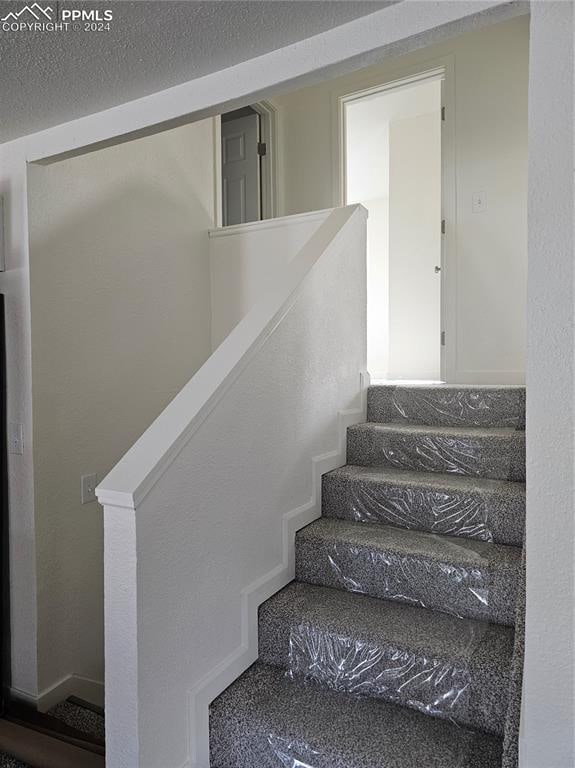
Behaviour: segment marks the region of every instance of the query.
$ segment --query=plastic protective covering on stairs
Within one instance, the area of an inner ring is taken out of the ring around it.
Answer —
[[[336,583],[345,590],[446,612],[460,618],[488,619],[492,610],[502,618],[490,601],[490,588],[494,589],[492,568],[480,545],[464,541],[468,538],[493,543],[493,532],[489,529],[488,504],[481,485],[473,480],[444,489],[408,483],[390,484],[383,494],[368,481],[357,479],[346,488],[356,523],[383,523],[397,528],[421,530],[421,519],[428,519],[431,533],[420,533],[422,537],[441,540],[445,557],[428,555],[424,547],[407,552],[389,545],[379,550],[359,541],[338,539],[313,553],[336,578]],[[478,725],[495,734],[501,725],[492,713],[478,714],[474,700],[474,674],[479,674],[473,656],[485,653],[485,639],[489,624],[482,621],[462,622],[463,639],[457,654],[435,655],[430,649],[381,643],[309,618],[295,618],[289,630],[287,677],[347,695],[375,698],[455,723],[463,732]],[[522,430],[522,401],[510,416],[509,396],[498,392],[466,390],[432,392],[389,388],[378,406],[387,423],[418,422],[432,425],[448,418],[453,425],[497,426]],[[412,437],[406,435],[405,462],[400,438],[387,444],[385,436],[377,441],[382,463],[404,469],[440,470],[466,476],[483,475],[520,479],[517,468],[522,463],[512,451],[491,451],[473,436],[449,435],[449,428],[443,435],[418,435],[414,452]],[[323,768],[329,764],[329,756],[318,752],[317,745],[271,733],[267,736],[272,761],[268,764],[293,768]],[[464,746],[456,764],[462,768],[469,766],[469,754]],[[474,736],[470,729],[467,743],[471,748]],[[493,480],[491,490],[501,481]]]
[[[332,545],[328,557],[330,565],[342,585],[350,591],[366,594],[371,594],[370,586],[373,573],[378,574],[378,590],[385,599],[398,600],[425,608],[435,609],[435,605],[429,603],[422,592],[421,585],[433,584],[435,589],[449,593],[456,589],[464,605],[472,609],[477,618],[481,618],[481,609],[489,605],[489,587],[490,577],[486,569],[488,562],[475,551],[471,551],[476,563],[472,565],[459,565],[432,559],[416,554],[407,554],[390,551],[379,551],[357,546],[351,542],[337,542]],[[448,612],[457,616],[462,615],[453,607]]]
[[[291,739],[271,733],[267,737],[269,752],[265,757],[260,754],[257,768],[332,768],[333,764],[330,761],[330,756],[322,753],[310,744],[297,739]],[[477,761],[477,734],[470,730],[459,729],[457,743],[451,745],[450,753],[450,767],[465,768],[479,768]],[[491,748],[489,767],[482,764],[480,768],[492,768],[495,764],[495,759],[499,765],[499,758],[498,749]],[[421,762],[412,768],[424,768]],[[338,761],[338,768],[342,764]]]
[[[259,762],[257,768],[308,768],[331,768],[329,757],[323,754],[309,744],[303,741],[281,737],[274,734],[268,734],[269,753],[263,762]],[[470,764],[470,755],[475,753],[477,736],[471,731],[464,732],[460,731],[458,743],[452,747],[450,766],[456,765],[460,768],[467,768]],[[422,764],[418,763],[414,768],[423,768]],[[478,763],[472,762],[474,768]]]
[[[339,693],[380,699],[455,723],[461,732],[466,733],[465,724],[477,720],[477,712],[472,710],[474,679],[473,655],[485,652],[482,645],[489,627],[487,623],[476,621],[462,623],[462,631],[466,635],[457,654],[449,658],[436,656],[425,650],[410,649],[379,644],[314,621],[296,619],[290,628],[287,677],[328,688]],[[452,545],[475,555],[477,562],[473,567],[456,567],[446,563],[429,561],[422,557],[376,552],[371,553],[378,570],[386,573],[389,598],[427,607],[418,595],[418,584],[444,579],[456,589],[460,588],[482,607],[489,604],[489,575],[483,567],[488,562],[463,542]],[[324,768],[330,762],[314,745],[270,733],[267,741],[273,757],[269,764],[291,768]],[[345,552],[350,560],[338,558],[342,546],[339,542],[333,546],[329,559],[351,591],[370,592],[357,578],[362,568],[353,555],[353,546]],[[457,765],[465,768],[468,764],[468,753],[463,747]],[[473,730],[469,731],[469,746],[474,742]]]
[[[268,751],[265,755],[259,752],[257,767],[262,768],[333,768],[333,763],[330,755],[302,739],[294,739],[274,733],[267,733],[267,740]],[[449,768],[493,768],[500,759],[500,749],[492,745],[488,755],[488,765],[477,763],[478,755],[478,733],[469,729],[457,728],[457,740],[452,740],[446,750],[449,754]],[[338,754],[337,768],[345,765]],[[419,762],[412,768],[423,768],[423,764]],[[342,722],[340,727],[345,728],[347,723]],[[385,759],[385,751],[382,751],[382,759]],[[448,733],[444,737],[449,739]]]
[[[474,753],[475,731],[460,724],[469,719],[473,685],[473,665],[468,663],[485,634],[487,625],[479,622],[469,624],[467,641],[461,658],[448,661],[427,654],[398,648],[383,648],[376,644],[319,627],[310,621],[293,624],[290,631],[288,670],[285,674],[291,679],[325,687],[342,694],[380,698],[388,702],[414,709],[426,715],[449,720],[458,726],[458,732],[463,738],[457,749],[459,753],[454,764],[467,768],[470,753]],[[330,765],[329,756],[319,751],[316,744],[270,732],[267,737],[270,753],[262,765],[289,768],[326,768]]]
[[[450,717],[458,713],[459,720],[468,702],[466,694],[472,682],[469,667],[455,660],[450,663],[427,655],[396,648],[383,648],[375,644],[325,631],[310,623],[303,623],[292,628],[290,635],[289,676],[318,682],[334,690],[355,694],[377,697],[415,708],[429,715]],[[478,625],[469,631],[468,645],[471,653],[483,632]]]
[[[371,464],[415,471],[440,472],[454,475],[518,481],[524,480],[524,452],[522,436],[518,434],[512,444],[508,439],[508,435],[490,435],[491,439],[501,437],[500,445],[494,442],[490,445],[480,437],[466,430],[462,434],[452,428],[445,428],[442,432],[432,433],[421,432],[409,426],[400,431],[394,430],[392,425],[381,425],[392,429],[376,429],[372,435],[367,430],[360,428],[354,433],[356,441],[359,434],[365,442],[359,442],[357,450],[370,452]],[[369,463],[360,459],[358,463]],[[370,440],[376,444],[371,445]]]
[[[273,734],[268,734],[268,742],[270,747],[271,755],[277,757],[277,765],[285,766],[287,768],[316,768],[320,753],[305,742],[297,740],[292,740]]]
[[[436,534],[466,537],[490,542],[494,540],[493,532],[489,525],[487,504],[479,487],[443,490],[420,487],[407,484],[388,489],[385,494],[375,493],[370,484],[357,481],[350,486],[351,505],[355,520],[359,522],[377,522],[409,529],[421,529],[421,520],[428,520],[428,528]]]
[[[429,529],[441,535],[465,537],[448,545],[465,552],[464,566],[420,554],[373,550],[352,541],[334,541],[324,554],[341,587],[349,591],[373,595],[371,579],[376,572],[381,597],[437,610],[431,593],[428,599],[420,585],[431,585],[444,594],[459,595],[442,609],[462,618],[459,609],[463,606],[465,615],[473,614],[479,619],[489,605],[492,576],[488,562],[476,548],[465,543],[465,538],[493,542],[493,532],[489,529],[487,503],[478,484],[446,490],[398,484],[378,494],[369,483],[356,481],[351,485],[350,496],[354,519],[359,523],[382,523],[405,529],[420,529],[423,516],[430,519]],[[297,621],[290,627],[288,677],[329,688],[340,693],[377,698],[436,717],[448,719],[464,730],[462,723],[477,721],[477,712],[472,715],[474,654],[484,652],[482,645],[488,625],[478,620],[462,625],[467,635],[458,655],[437,657],[428,651],[384,645],[309,620]],[[463,390],[439,393],[393,391],[390,387],[387,401],[383,405],[387,419],[434,423],[444,417],[479,426],[498,422],[498,426],[522,428],[521,415],[509,416],[509,402],[497,392]],[[477,475],[485,457],[484,447],[463,437],[420,438],[414,467],[427,470],[446,464],[454,474]],[[276,765],[291,768],[322,768],[329,763],[312,745],[271,734],[267,738]],[[490,456],[490,462],[502,475],[515,476],[512,458],[504,454]],[[406,469],[397,443],[384,456],[386,463]],[[468,766],[468,755],[463,748],[458,766]],[[413,468],[412,452],[406,468]]]
[[[524,393],[523,389],[511,390],[490,389],[485,387],[471,388],[441,388],[395,387],[387,386],[377,406],[379,413],[379,420],[425,424],[446,424],[472,426],[494,426],[524,428]]]

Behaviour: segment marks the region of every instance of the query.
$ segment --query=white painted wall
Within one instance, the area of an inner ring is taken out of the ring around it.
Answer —
[[[257,610],[260,603],[294,578],[294,531],[320,516],[320,474],[345,462],[345,425],[366,419],[360,378],[366,363],[365,210],[355,206],[331,212],[296,256],[278,269],[268,290],[143,436],[101,484],[98,497],[105,505],[106,549],[106,643],[111,662],[106,668],[107,764],[110,768],[152,768],[187,765],[208,768],[208,703],[257,658]],[[266,231],[282,249],[285,226]]]
[[[405,55],[393,57],[362,72],[356,72],[273,99],[280,111],[284,215],[317,209],[339,203],[337,123],[337,97],[444,64],[454,66],[457,209],[457,222],[450,223],[456,257],[457,286],[455,380],[470,383],[519,383],[525,380],[527,221],[527,103],[529,24],[526,16],[487,27]],[[484,190],[488,205],[483,214],[472,214],[472,193]],[[425,10],[425,3],[415,3],[420,10]]]
[[[389,131],[389,351],[388,377],[392,379],[406,379],[441,380],[440,342],[441,326],[441,274],[434,273],[435,266],[441,265],[441,149],[440,81],[419,87],[435,92],[435,111],[391,121]]]
[[[574,410],[575,370],[574,193],[574,102],[573,3],[558,2],[532,3],[531,59],[529,125],[530,140],[529,177],[529,236],[527,414],[527,524],[526,528],[527,596],[525,665],[520,756],[520,768],[564,768],[575,765],[575,601],[574,458],[575,427]]]
[[[209,232],[210,267],[211,273],[211,314],[212,348],[215,349],[261,297],[272,283],[278,271],[294,257],[328,214],[324,211],[315,213],[280,218],[236,226],[214,229]]]
[[[28,189],[29,197],[32,370],[38,595],[38,680],[40,703],[47,706],[60,696],[74,693],[95,698],[104,679],[103,618],[103,512],[97,503],[80,505],[80,475],[94,472],[103,477],[210,355],[210,280],[207,230],[214,224],[213,133],[212,119],[181,128],[47,166],[30,166]]]

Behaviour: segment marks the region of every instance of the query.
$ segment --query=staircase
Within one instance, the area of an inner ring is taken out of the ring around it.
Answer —
[[[525,509],[525,392],[523,388],[485,387],[411,387],[371,386],[368,393],[368,422],[348,429],[347,458],[349,464],[323,476],[322,517],[299,532],[296,538],[296,580],[261,606],[259,616],[259,660],[211,704],[210,715],[211,768],[428,768],[500,768],[514,641],[515,608],[521,573],[521,554]]]

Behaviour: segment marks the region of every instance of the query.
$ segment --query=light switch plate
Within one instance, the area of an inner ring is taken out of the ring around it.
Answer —
[[[97,483],[97,474],[88,474],[81,477],[81,504],[87,504],[96,501],[96,496],[95,491]]]
[[[23,424],[19,423],[8,423],[8,451],[10,454],[23,455]]]
[[[482,213],[486,208],[486,194],[484,191],[481,191],[473,193],[472,198],[472,213]]]

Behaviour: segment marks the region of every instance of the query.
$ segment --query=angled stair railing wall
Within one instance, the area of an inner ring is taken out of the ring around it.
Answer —
[[[365,420],[366,312],[365,242],[366,211],[359,205],[325,212],[301,249],[266,278],[266,293],[229,333],[198,372],[103,481],[97,494],[105,508],[105,551],[107,768],[209,768],[208,704],[257,658],[257,606],[294,578],[294,539],[296,530],[320,516],[321,474],[345,463],[345,430],[352,424]],[[264,239],[271,258],[280,249],[285,255],[286,227],[268,230]],[[219,288],[212,271],[212,301]]]

